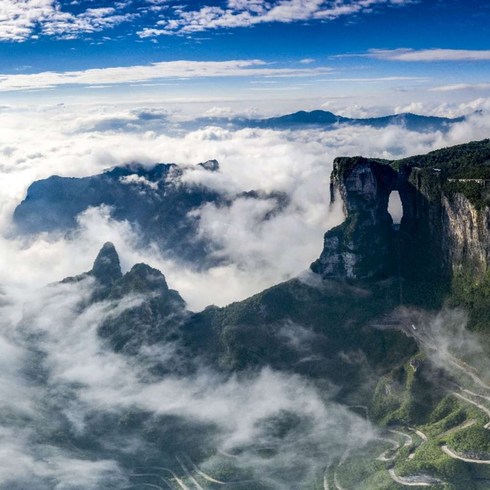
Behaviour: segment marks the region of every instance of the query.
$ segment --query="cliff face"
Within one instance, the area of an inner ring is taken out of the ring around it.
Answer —
[[[443,248],[446,252],[446,258],[454,271],[469,267],[476,276],[481,276],[488,270],[490,258],[490,208],[477,209],[463,194],[458,193],[450,197],[444,195],[442,201],[443,212],[442,216],[443,240]]]
[[[346,219],[344,223],[326,233],[321,257],[310,267],[324,278],[370,280],[397,277],[408,287],[412,284],[415,289],[421,282],[431,280],[440,284],[462,269],[471,270],[475,277],[483,275],[488,269],[490,257],[490,208],[484,205],[477,206],[461,192],[449,192],[447,175],[438,168],[409,165],[398,165],[394,162],[354,158],[336,158],[331,178],[331,200],[342,199]],[[403,205],[403,216],[400,226],[393,226],[388,210],[389,195],[394,191],[398,191]]]
[[[313,271],[319,273],[325,278],[364,278],[379,277],[390,274],[392,268],[393,244],[392,219],[388,211],[388,203],[391,190],[396,186],[397,174],[389,166],[362,158],[353,160],[340,158],[335,161],[331,182],[331,200],[341,197],[346,218],[345,222],[325,235],[323,252],[320,257],[312,266]]]

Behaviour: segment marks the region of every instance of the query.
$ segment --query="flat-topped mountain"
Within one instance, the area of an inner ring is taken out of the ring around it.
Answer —
[[[231,206],[235,199],[269,200],[278,212],[288,204],[287,195],[278,192],[268,193],[252,191],[231,195],[187,182],[181,178],[186,171],[219,172],[219,164],[215,159],[190,167],[184,167],[174,164],[158,164],[153,166],[131,165],[113,168],[98,175],[79,178],[54,176],[35,182],[28,188],[26,197],[15,209],[13,220],[17,233],[24,235],[44,232],[65,233],[77,228],[79,215],[89,208],[107,206],[113,219],[120,221],[128,221],[134,228],[142,244],[155,243],[168,258],[191,263],[195,266],[205,268],[217,262],[211,246],[198,232],[199,219],[195,212],[204,205],[211,203],[217,206]]]

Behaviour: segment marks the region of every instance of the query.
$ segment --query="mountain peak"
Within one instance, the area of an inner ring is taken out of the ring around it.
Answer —
[[[208,171],[214,172],[219,170],[219,163],[216,159],[212,159],[202,163],[200,163],[197,165]]]
[[[130,285],[133,292],[145,293],[159,291],[168,291],[168,286],[165,277],[160,271],[149,266],[146,264],[140,263],[134,265],[130,271],[124,276],[126,284]]]
[[[96,278],[100,282],[104,284],[110,284],[122,277],[122,275],[119,258],[118,254],[113,243],[109,242],[106,242],[99,252],[91,270],[90,274]]]

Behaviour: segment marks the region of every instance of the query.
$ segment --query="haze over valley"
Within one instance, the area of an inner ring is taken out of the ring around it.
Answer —
[[[490,10],[480,2],[411,0],[221,1],[126,0],[122,1],[9,0],[0,6],[0,450],[0,490],[206,489],[261,490],[390,490],[412,487],[476,490],[490,489],[490,83],[490,53],[486,34]]]

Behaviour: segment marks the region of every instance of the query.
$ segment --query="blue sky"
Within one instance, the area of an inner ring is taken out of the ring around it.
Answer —
[[[490,5],[480,0],[288,0],[122,0],[118,2],[91,0],[5,0],[0,6],[0,100],[23,99],[42,96],[52,99],[110,97],[209,98],[279,99],[318,100],[318,105],[329,99],[351,98],[408,102],[452,99],[460,101],[487,96],[490,91],[490,48],[488,40]]]

